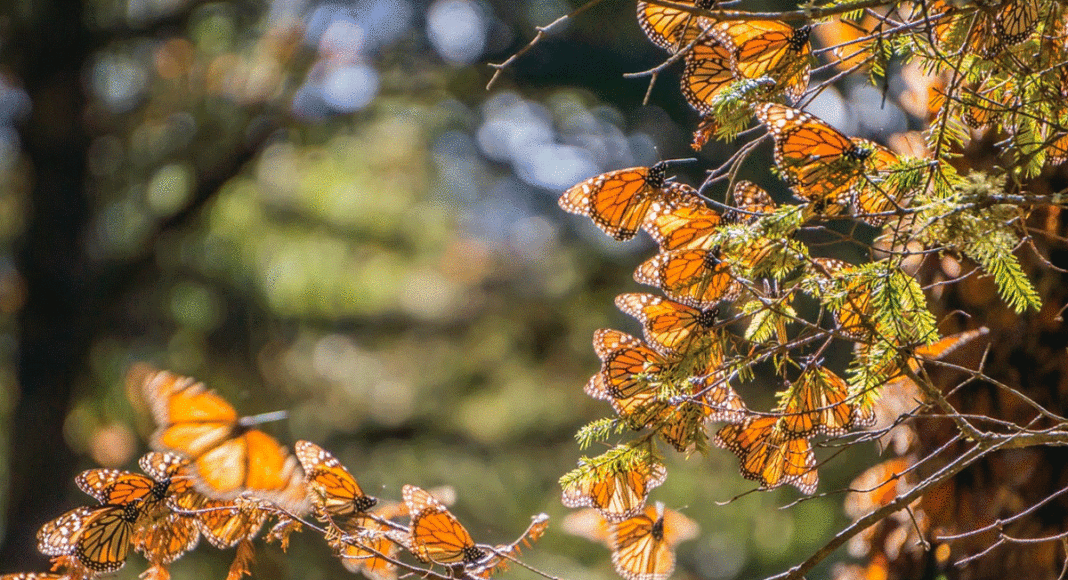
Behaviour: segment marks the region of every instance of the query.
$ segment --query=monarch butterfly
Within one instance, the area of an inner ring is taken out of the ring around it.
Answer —
[[[629,293],[616,296],[615,304],[623,312],[637,319],[643,326],[645,338],[649,345],[668,356],[683,354],[706,347],[709,342],[715,339],[714,329],[719,311],[716,307],[703,310],[698,309],[655,295],[640,293]]]
[[[780,21],[766,20],[723,21],[715,25],[713,34],[716,40],[726,47],[731,56],[731,65],[736,77],[750,79],[769,77],[775,80],[779,87],[794,101],[798,100],[807,89],[810,73],[810,58],[811,50],[809,39],[812,27],[806,26],[796,29]]]
[[[692,435],[703,421],[709,418],[727,402],[707,403],[703,387],[699,393],[695,390],[693,378],[687,386],[690,392],[700,394],[698,401],[673,402],[662,396],[660,386],[677,383],[675,375],[684,373],[677,364],[664,358],[640,340],[615,330],[603,329],[595,333],[595,349],[603,361],[601,371],[590,380],[586,387],[587,394],[598,399],[610,401],[614,409],[629,427],[637,431],[655,425],[665,440],[684,451],[695,439]],[[707,367],[717,368],[722,360],[722,348],[709,342],[698,357],[687,362],[692,365],[704,363]]]
[[[313,502],[325,518],[331,521],[337,520],[346,523],[353,517],[367,511],[377,503],[377,499],[364,494],[353,476],[333,455],[310,441],[298,441],[295,445],[295,453],[305,472],[305,479],[312,494]]]
[[[639,167],[613,171],[588,179],[567,190],[558,200],[561,208],[570,213],[588,216],[604,232],[620,241],[628,240],[636,234],[651,211],[658,212],[662,206],[680,203],[694,203],[689,198],[694,188],[667,181],[667,163],[662,161],[649,168]]]
[[[199,540],[199,533],[193,518],[172,512],[164,502],[168,498],[181,498],[188,494],[196,495],[189,480],[182,472],[187,462],[176,454],[152,452],[140,458],[140,467],[152,477],[118,470],[102,469],[90,470],[82,473],[74,480],[80,488],[103,504],[121,505],[138,504],[141,514],[134,527],[132,542],[136,550],[142,553],[152,564],[169,564],[186,552],[193,549]]]
[[[714,111],[714,98],[735,79],[730,65],[732,57],[726,46],[710,37],[698,42],[686,56],[686,62],[681,82],[682,94],[693,108],[703,115],[711,115]]]
[[[717,369],[702,376],[693,378],[693,393],[698,403],[705,407],[705,421],[722,421],[734,423],[742,421],[747,411],[744,402],[729,384],[721,370]]]
[[[609,353],[603,360],[601,373],[605,378],[608,394],[615,399],[629,398],[642,391],[650,389],[649,383],[655,380],[659,374],[669,367],[670,362],[639,339],[625,340],[623,345]]]
[[[870,142],[869,147],[873,153],[866,163],[867,168],[862,179],[858,179],[851,194],[854,215],[871,226],[880,227],[886,224],[889,218],[883,214],[894,211],[900,203],[905,193],[900,187],[889,187],[885,181],[893,166],[898,163],[898,156],[885,147]]]
[[[651,490],[664,482],[667,475],[666,467],[658,461],[651,459],[647,462],[637,463],[625,470],[608,469],[604,466],[596,468],[592,474],[571,481],[563,486],[562,503],[568,507],[591,507],[597,509],[608,522],[618,522],[638,514],[645,505],[646,498]]]
[[[249,427],[247,419],[239,418],[234,408],[214,391],[207,390],[203,383],[165,371],[151,370],[136,365],[130,370],[131,375],[143,375],[141,390],[159,427],[152,437],[152,444],[156,449],[174,451],[190,457],[190,467],[197,489],[206,496],[218,499],[232,499],[246,492],[273,502],[287,510],[299,514],[307,510],[307,501],[301,469],[296,459],[275,439],[262,431]]]
[[[414,555],[421,561],[443,564],[457,564],[472,565],[486,558],[486,552],[477,546],[469,533],[446,507],[425,490],[412,485],[405,485],[402,489],[402,495],[411,517],[410,530],[410,546]]]
[[[857,407],[849,402],[849,389],[844,380],[828,369],[817,366],[812,366],[805,370],[793,385],[789,388],[779,411],[783,414],[779,427],[782,432],[793,437],[805,437],[820,433],[831,435],[841,435],[853,428],[874,420],[874,415],[863,415]]]
[[[712,249],[715,245],[715,235],[722,220],[719,212],[698,203],[683,205],[675,204],[665,208],[648,219],[643,227],[658,244],[663,251],[678,249]]]
[[[749,181],[743,180],[736,183],[732,190],[731,196],[734,204],[733,208],[725,213],[723,217],[725,221],[733,223],[753,223],[764,215],[774,212],[778,208],[770,196],[763,188]]]
[[[963,109],[961,119],[972,128],[981,129],[989,125],[1003,112],[1016,106],[1015,91],[1014,83],[1010,80],[999,81],[995,78],[987,78],[975,87],[962,89],[958,97]],[[942,107],[949,107],[954,101],[940,94]]]
[[[675,52],[687,45],[710,25],[710,21],[706,18],[700,17],[691,13],[638,0],[637,5],[637,16],[639,24],[650,40],[662,48],[670,52]],[[682,0],[682,4],[687,4],[703,9],[709,9],[715,4],[715,0]]]
[[[640,340],[626,333],[612,329],[599,329],[594,333],[593,344],[595,352],[602,361],[602,370],[587,383],[586,393],[591,397],[601,400],[612,400],[613,398],[605,376],[605,362],[613,357],[614,353],[625,348],[636,348],[643,344]]]
[[[932,361],[944,359],[963,346],[970,343],[976,339],[989,333],[989,329],[985,327],[978,328],[944,337],[931,344],[917,346],[912,353],[916,356],[907,358],[908,368],[914,373],[918,372],[923,361]],[[898,366],[891,369],[873,369],[877,371],[886,370],[885,374],[888,378],[883,391],[883,400],[899,395],[909,400],[916,398],[909,395],[916,390],[916,386],[909,377],[902,372]],[[905,383],[909,387],[904,390],[908,393],[891,393],[891,388],[897,387],[899,392]],[[867,350],[858,343],[858,349],[859,356],[865,356]]]
[[[657,432],[663,440],[681,453],[685,453],[691,450],[699,441],[704,442],[706,438],[704,424],[712,412],[712,408],[695,402],[685,401],[674,405],[660,415],[657,421],[660,425]]]
[[[655,506],[649,506],[636,516],[617,523],[611,527],[612,559],[616,572],[626,580],[664,580],[671,575],[675,566],[674,548],[680,543],[697,537],[700,529],[695,522],[678,512],[666,510],[661,502],[657,502]]]
[[[664,252],[641,264],[634,274],[634,278],[637,282],[661,288],[668,297],[689,306],[700,309],[709,309],[724,300],[733,300],[741,292],[741,285],[735,280],[727,263],[720,261],[715,250],[691,250],[687,249]]]
[[[37,533],[39,551],[50,556],[71,556],[81,566],[93,572],[108,573],[121,569],[124,565],[128,554],[134,525],[141,514],[140,500],[122,505],[108,505],[76,508],[47,523]]]
[[[868,141],[849,138],[809,113],[774,103],[766,103],[757,107],[756,116],[769,130],[775,140],[774,159],[784,178],[799,198],[812,202],[820,213],[837,214],[849,205],[851,189],[864,170],[864,161],[874,153]]]
[[[81,473],[75,479],[76,485],[84,492],[98,500],[102,504],[124,505],[152,498],[148,501],[157,501],[166,497],[166,490],[169,482],[158,483],[148,476],[114,469],[93,469]]]
[[[740,473],[747,479],[759,482],[762,489],[773,489],[785,484],[793,485],[806,495],[810,495],[815,491],[818,481],[814,455],[809,441],[804,438],[792,438],[775,429],[779,419],[775,417],[752,417],[739,424],[730,424],[722,428],[715,434],[713,441],[717,446],[730,450],[740,458]]]

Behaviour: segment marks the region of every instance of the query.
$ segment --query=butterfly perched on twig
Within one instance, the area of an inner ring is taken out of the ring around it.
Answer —
[[[798,197],[811,202],[819,214],[832,215],[841,213],[850,206],[853,190],[865,169],[865,162],[874,152],[873,144],[863,139],[851,139],[813,115],[809,113],[774,103],[765,103],[756,107],[756,116],[768,129],[775,141],[774,160],[784,179]]]
[[[303,468],[313,503],[321,516],[330,521],[344,526],[354,518],[366,512],[377,503],[377,499],[364,493],[351,473],[329,452],[312,442],[302,440],[295,443],[295,453]]]
[[[402,489],[403,498],[411,518],[408,540],[408,547],[420,561],[442,564],[455,564],[474,565],[487,557],[487,552],[477,546],[470,534],[446,506],[425,490],[413,485],[405,485]]]
[[[743,422],[724,426],[713,436],[713,441],[717,446],[730,450],[740,458],[740,471],[743,477],[759,482],[762,489],[773,489],[785,484],[793,485],[806,495],[810,495],[815,491],[818,481],[815,459],[810,442],[805,437],[791,437],[776,429],[779,417],[751,417]]]
[[[623,241],[632,238],[641,228],[650,215],[657,215],[667,207],[697,203],[699,199],[692,187],[667,180],[667,161],[662,161],[649,168],[637,167],[613,171],[590,178],[568,189],[558,200],[561,208],[571,213],[588,216],[603,231],[617,240]]]

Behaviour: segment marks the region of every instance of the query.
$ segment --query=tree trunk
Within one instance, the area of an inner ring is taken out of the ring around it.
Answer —
[[[15,16],[9,49],[14,48],[15,68],[32,102],[32,115],[21,131],[23,151],[32,166],[33,179],[27,228],[17,255],[18,267],[26,282],[27,300],[20,317],[17,376],[20,392],[11,421],[9,466],[10,488],[4,524],[5,536],[0,547],[0,567],[4,572],[45,567],[46,558],[35,551],[35,532],[42,523],[60,515],[76,464],[62,433],[78,374],[83,368],[90,344],[86,292],[86,261],[82,242],[88,219],[86,161],[87,139],[83,123],[85,99],[82,75],[89,49],[89,37],[80,0],[50,0],[19,3],[24,13]]]

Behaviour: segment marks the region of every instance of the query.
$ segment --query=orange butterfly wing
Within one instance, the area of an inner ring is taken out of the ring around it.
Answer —
[[[674,549],[678,543],[696,537],[699,530],[696,523],[685,516],[672,510],[665,510],[661,503],[654,506],[649,506],[638,515],[613,525],[611,532],[611,539],[613,554],[613,563],[618,574],[626,580],[664,580],[670,576],[675,566]]]
[[[619,309],[635,318],[642,324],[647,342],[665,355],[683,354],[703,347],[709,341],[717,320],[718,308],[701,310],[651,294],[630,293],[616,296],[615,303]]]
[[[639,167],[609,172],[584,181],[567,190],[559,199],[559,206],[570,213],[588,216],[603,231],[614,238],[621,241],[632,238],[640,228],[660,189],[664,186],[666,175],[666,165],[658,164],[652,168]]]
[[[416,486],[406,485],[402,488],[402,494],[411,516],[410,533],[410,541],[413,554],[422,561],[443,564],[473,564],[485,558],[486,553],[475,545],[473,538],[445,506],[426,491]]]
[[[154,565],[164,565],[172,563],[185,553],[194,549],[199,542],[200,532],[193,517],[180,515],[172,513],[165,518],[156,522],[150,526],[139,526],[134,535],[133,542],[136,550],[144,555],[147,560]]]
[[[860,422],[854,411],[854,406],[848,402],[848,385],[832,371],[819,367],[813,367],[804,372],[792,386],[782,408],[783,417],[780,426],[783,433],[795,437],[805,437],[820,433],[831,435],[842,435]]]
[[[97,573],[109,573],[119,570],[124,566],[129,550],[134,525],[140,515],[139,502],[122,505],[107,505],[77,508],[45,524],[39,531],[37,537],[39,550],[47,556],[72,556],[80,566]]]
[[[775,417],[753,417],[742,423],[728,425],[720,429],[713,438],[713,443],[734,453],[741,459],[740,471],[744,478],[759,482],[762,489],[773,489],[784,484],[794,485],[803,493],[810,495],[815,491],[818,480],[814,456],[808,440],[803,438],[787,438],[775,432],[774,428],[779,419]]]
[[[728,211],[723,217],[725,221],[735,223],[752,223],[765,215],[775,211],[777,206],[766,191],[762,188],[751,182],[743,180],[736,183],[732,191],[732,197],[735,209]]]
[[[852,140],[809,113],[774,103],[766,103],[756,108],[757,118],[768,128],[775,140],[774,160],[786,181],[800,198],[815,203],[820,213],[834,214],[839,213],[852,202],[850,192],[864,169],[863,163],[872,153],[863,140]]]
[[[715,26],[715,38],[730,50],[732,67],[737,77],[752,79],[770,77],[795,101],[801,97],[807,88],[810,75],[810,61],[811,47],[809,41],[811,26],[796,29],[782,22],[768,20],[723,21]]]
[[[709,309],[724,300],[731,300],[740,293],[741,287],[733,277],[728,264],[719,260],[714,251],[706,250],[676,250],[661,253],[640,265],[633,276],[637,282],[659,287],[671,299],[698,309]]]
[[[1062,133],[1054,138],[1047,151],[1048,161],[1051,165],[1056,165],[1064,163],[1068,158],[1068,133]]]
[[[851,491],[846,495],[845,504],[845,511],[850,517],[857,519],[876,509],[883,507],[895,499],[900,489],[905,487],[903,477],[911,466],[908,457],[895,457],[878,464],[868,469],[852,481],[849,487]]]
[[[568,507],[595,507],[607,521],[616,522],[633,516],[640,512],[651,489],[661,485],[666,478],[667,473],[664,465],[658,462],[638,464],[625,471],[600,470],[592,477],[575,480],[563,488],[562,503]]]
[[[639,24],[650,40],[662,48],[670,52],[675,52],[686,46],[710,24],[708,20],[684,11],[653,4],[638,0],[637,5],[637,16]],[[714,5],[714,0],[682,0],[683,3],[707,9]]]
[[[142,475],[120,470],[108,469],[94,469],[83,472],[76,477],[75,482],[81,490],[95,498],[102,504],[124,505],[155,497],[152,499],[162,499],[166,486],[159,490],[155,481],[149,477]]]
[[[681,85],[683,95],[691,106],[701,114],[708,115],[714,112],[714,98],[735,79],[730,65],[731,56],[726,46],[710,37],[696,44],[691,52],[687,54]]]
[[[142,393],[150,405],[159,428],[152,437],[153,446],[158,449],[174,451],[189,456],[196,486],[201,493],[217,499],[233,499],[247,491],[274,502],[290,511],[301,513],[307,509],[302,472],[296,459],[275,439],[262,431],[242,426],[234,408],[221,397],[192,378],[179,376],[167,371],[157,371],[147,376],[142,384]]]
[[[645,225],[645,229],[664,251],[679,249],[712,249],[715,245],[713,239],[716,229],[723,221],[719,213],[698,203],[679,204],[664,205],[664,210],[652,214]]]
[[[397,567],[386,558],[394,558],[399,550],[397,543],[390,539],[387,532],[391,529],[377,520],[360,515],[357,527],[360,533],[350,536],[353,542],[341,543],[338,549],[343,565],[353,573],[359,572],[371,580],[397,580]],[[377,518],[388,520],[408,513],[407,506],[403,502],[380,505],[371,513]]]
[[[196,517],[197,526],[204,538],[218,549],[229,549],[244,540],[250,540],[258,534],[267,518],[267,513],[246,502],[239,504],[229,501],[205,499],[193,508],[198,510]]]
[[[315,504],[330,519],[345,519],[367,511],[377,503],[377,499],[363,493],[355,478],[351,474],[335,457],[324,449],[309,441],[298,441],[295,445],[295,453],[304,470],[307,484],[313,492],[312,497]]]
[[[890,188],[884,184],[886,177],[898,160],[898,156],[885,147],[865,141],[867,147],[874,152],[865,162],[865,171],[862,179],[857,180],[852,193],[854,214],[870,225],[880,227],[886,224],[888,217],[882,214],[896,210],[905,193],[898,188]]]
[[[663,371],[669,363],[651,348],[639,341],[635,344],[624,346],[610,353],[602,365],[602,370],[608,390],[609,395],[616,399],[626,399],[649,389],[649,382]]]

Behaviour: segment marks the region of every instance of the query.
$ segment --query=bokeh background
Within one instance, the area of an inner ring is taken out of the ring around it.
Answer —
[[[336,454],[374,495],[397,500],[402,483],[455,486],[459,499],[453,510],[480,542],[514,539],[538,511],[553,516],[548,535],[525,556],[530,563],[563,578],[615,578],[606,549],[560,532],[559,479],[582,454],[572,436],[582,424],[610,413],[608,406],[585,396],[581,389],[598,364],[589,344],[593,330],[607,326],[638,332],[611,304],[615,294],[640,290],[630,273],[655,247],[645,238],[620,245],[556,206],[560,191],[599,172],[693,154],[687,146],[697,118],[678,94],[678,69],[662,74],[645,106],[646,80],[624,80],[621,74],[649,69],[665,57],[638,30],[632,0],[609,0],[555,30],[486,90],[492,70],[543,26],[582,4],[560,0],[371,0],[329,1],[38,0],[7,3],[0,11],[0,457],[0,472],[0,572],[47,569],[47,560],[32,549],[39,524],[91,499],[77,491],[72,477],[84,468],[133,466],[152,428],[149,417],[129,402],[122,377],[132,361],[144,361],[203,379],[245,414],[286,409],[290,419],[264,427],[286,442],[311,438]],[[703,534],[680,548],[678,578],[729,579],[771,574],[795,563],[844,525],[840,493],[779,509],[797,497],[792,488],[719,503],[754,487],[739,476],[734,456],[716,449],[708,457],[667,453],[669,480],[651,496],[699,521]],[[881,140],[920,124],[893,103],[904,89],[896,70],[881,88],[850,78],[820,95],[810,108],[844,131]],[[260,549],[256,578],[334,578],[347,574],[318,537],[302,534],[285,555],[273,546]],[[171,568],[176,579],[222,578],[233,554],[202,545]],[[880,453],[870,444],[852,449],[821,471],[821,491],[841,489]],[[708,145],[697,163],[679,167],[679,180],[696,183],[736,145]],[[762,147],[741,171],[785,200]],[[755,383],[745,393],[767,404],[776,387]],[[134,578],[146,564],[133,554],[120,578]],[[746,9],[786,8],[759,1]]]

